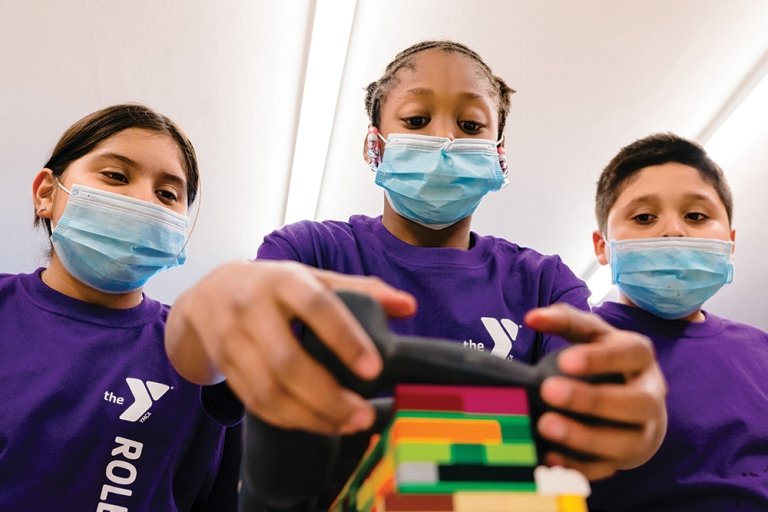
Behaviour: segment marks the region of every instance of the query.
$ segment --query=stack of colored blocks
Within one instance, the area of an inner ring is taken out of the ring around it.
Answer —
[[[393,419],[380,435],[374,436],[367,452],[331,508],[335,512],[432,512],[455,511],[490,512],[512,511],[535,512],[585,512],[589,485],[582,475],[572,470],[538,466],[527,392],[521,388],[413,385],[400,385],[395,390],[395,409]]]

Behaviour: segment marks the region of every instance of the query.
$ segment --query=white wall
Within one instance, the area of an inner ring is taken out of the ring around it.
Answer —
[[[171,302],[180,290],[218,263],[232,259],[253,257],[263,235],[280,225],[290,163],[310,13],[308,1],[275,2],[162,0],[119,2],[92,1],[0,0],[0,195],[0,241],[0,272],[27,272],[45,263],[47,243],[42,231],[32,232],[31,180],[49,158],[51,150],[64,130],[80,117],[105,106],[122,102],[142,102],[172,118],[185,130],[197,149],[201,172],[201,211],[188,247],[186,266],[163,273],[147,287],[150,295]]]

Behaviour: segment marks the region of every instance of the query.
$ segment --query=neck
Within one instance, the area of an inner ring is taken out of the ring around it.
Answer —
[[[128,309],[139,305],[142,301],[142,289],[122,294],[111,294],[99,291],[84,284],[72,276],[63,266],[54,251],[51,257],[50,265],[42,274],[42,279],[45,284],[58,292],[75,299],[101,306],[114,309]]]
[[[469,249],[471,216],[441,230],[434,230],[411,221],[394,212],[386,199],[382,219],[383,224],[388,231],[404,242],[414,246],[423,247],[441,247],[461,249],[465,250]]]
[[[692,322],[704,322],[706,318],[702,311],[699,309],[685,317],[676,320]],[[640,309],[641,309],[622,293],[620,293],[619,302],[626,305]]]

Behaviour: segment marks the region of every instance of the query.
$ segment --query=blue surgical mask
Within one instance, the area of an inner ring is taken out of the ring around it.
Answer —
[[[186,259],[184,251],[188,218],[161,206],[125,196],[75,184],[70,192],[57,181],[58,186],[70,195],[62,217],[52,231],[51,239],[56,255],[66,270],[74,277],[83,283],[102,292],[117,294],[133,291],[141,288],[155,275],[162,270],[183,264]]]
[[[471,215],[475,210],[486,193],[500,189],[507,182],[501,168],[496,148],[498,143],[492,140],[467,138],[453,140],[441,137],[407,134],[389,134],[382,161],[376,172],[376,184],[384,188],[390,205],[396,213],[416,223],[437,230],[447,227]]]
[[[725,284],[731,282],[733,277],[732,242],[714,239],[679,237],[664,237],[611,241],[609,255],[612,273],[612,280],[623,294],[639,307],[663,319],[678,319],[683,318],[699,310],[704,302],[712,296]]]

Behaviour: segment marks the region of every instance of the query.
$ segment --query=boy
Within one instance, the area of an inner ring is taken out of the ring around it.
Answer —
[[[589,502],[591,510],[747,511],[768,509],[768,424],[765,413],[768,402],[768,334],[756,328],[723,319],[702,310],[702,304],[733,277],[732,196],[722,171],[699,145],[672,134],[655,134],[624,147],[600,175],[596,197],[596,212],[599,229],[592,235],[598,262],[611,265],[612,277],[620,292],[619,303],[607,302],[594,311],[615,327],[637,331],[652,338],[669,390],[667,401],[669,419],[667,435],[658,453],[646,464],[595,484]]]

